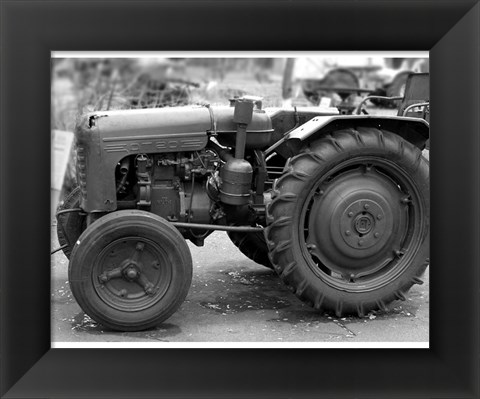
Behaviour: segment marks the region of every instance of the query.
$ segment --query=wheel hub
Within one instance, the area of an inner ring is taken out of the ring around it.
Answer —
[[[392,248],[399,249],[406,224],[408,206],[401,202],[402,194],[397,185],[373,168],[356,168],[348,171],[319,185],[311,199],[307,218],[308,222],[305,237],[306,248],[315,261],[333,272],[346,276],[351,280],[374,273],[387,265],[395,257]]]
[[[115,307],[127,309],[146,307],[150,301],[154,301],[156,296],[161,296],[168,284],[169,275],[162,266],[165,262],[165,258],[156,243],[144,242],[139,238],[132,237],[112,242],[103,252],[98,263],[98,273],[97,277],[100,284],[99,295],[108,303]],[[119,303],[119,299],[126,301]]]
[[[367,199],[361,199],[354,202],[343,211],[339,219],[340,224],[341,236],[345,243],[352,248],[359,249],[367,249],[378,243],[380,238],[385,234],[386,221],[385,220],[385,211],[379,203],[373,200]]]
[[[370,214],[366,215],[360,215],[355,219],[355,223],[354,225],[357,232],[360,236],[364,235],[370,232],[371,229],[374,222],[374,220]]]
[[[137,279],[139,276],[139,270],[132,264],[131,264],[125,269],[124,273],[127,278],[127,279],[132,280],[132,281]]]

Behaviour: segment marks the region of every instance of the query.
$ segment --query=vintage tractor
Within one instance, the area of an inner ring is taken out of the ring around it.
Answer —
[[[429,137],[429,124],[423,118],[404,116],[341,115],[337,112],[314,107],[299,109],[263,109],[259,98],[241,97],[222,107],[200,106],[96,112],[83,116],[76,129],[77,174],[79,185],[66,199],[58,214],[58,237],[69,263],[69,278],[72,292],[82,309],[96,321],[112,329],[130,331],[146,329],[157,325],[174,313],[185,299],[192,280],[192,260],[185,238],[200,246],[213,230],[227,231],[234,244],[251,259],[275,270],[297,296],[316,309],[341,315],[350,314],[366,315],[370,310],[383,309],[393,300],[403,300],[412,285],[422,283],[421,277],[429,263],[429,165],[422,152]]]

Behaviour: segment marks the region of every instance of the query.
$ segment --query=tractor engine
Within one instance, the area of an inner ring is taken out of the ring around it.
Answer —
[[[223,151],[218,155],[215,149],[221,149],[218,145],[212,144],[213,149],[206,148],[200,151],[162,154],[140,154],[124,158],[117,166],[115,171],[118,209],[139,209],[151,212],[171,222],[206,224],[225,223],[226,214],[224,207],[229,211],[247,204],[250,193],[251,175],[251,166],[244,172],[245,167]],[[203,235],[186,228],[181,229],[182,234],[198,245],[203,245],[203,240],[208,234]]]
[[[186,153],[154,154],[140,154],[134,157],[127,157],[118,164],[116,169],[118,208],[129,207],[135,203],[135,208],[149,211],[158,215],[171,222],[210,223],[215,219],[211,213],[214,204],[215,188],[208,182],[209,178],[215,175],[220,164],[217,156],[212,150],[203,150],[198,152]],[[209,189],[205,189],[208,185]]]

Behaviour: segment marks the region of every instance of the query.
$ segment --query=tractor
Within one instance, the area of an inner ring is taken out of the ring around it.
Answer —
[[[421,278],[429,263],[429,162],[422,154],[429,139],[428,107],[428,74],[411,74],[398,116],[370,116],[361,103],[356,111],[347,116],[332,108],[264,108],[260,98],[246,96],[232,99],[224,106],[200,105],[150,109],[99,111],[83,115],[75,128],[77,187],[68,195],[57,213],[57,233],[61,248],[69,260],[68,276],[72,292],[79,305],[92,319],[113,330],[136,331],[155,327],[172,315],[184,301],[192,281],[192,260],[186,238],[199,247],[214,230],[225,231],[241,252],[254,261],[274,270],[297,297],[318,311],[342,316],[354,314],[363,317],[373,310],[385,310],[393,300],[405,300],[411,287],[422,282]]]

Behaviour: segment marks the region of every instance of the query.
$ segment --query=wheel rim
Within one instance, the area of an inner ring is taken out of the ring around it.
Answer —
[[[145,238],[137,237],[123,237],[108,244],[95,259],[92,271],[92,282],[95,290],[101,300],[111,307],[122,311],[137,312],[151,307],[165,295],[171,283],[172,277],[172,261],[166,252],[156,243]]]
[[[397,165],[387,159],[370,156],[352,159],[337,166],[328,175],[316,180],[302,210],[299,236],[303,253],[308,265],[318,277],[336,289],[359,292],[374,290],[387,284],[406,269],[420,244],[419,238],[423,232],[425,210],[423,202],[411,177]]]

